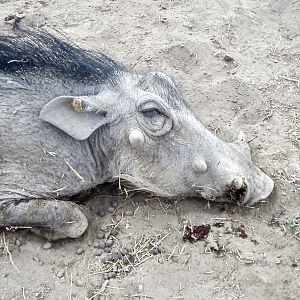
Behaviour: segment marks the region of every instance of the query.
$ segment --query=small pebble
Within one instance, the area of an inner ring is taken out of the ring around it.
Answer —
[[[108,278],[112,279],[110,278],[116,278],[116,273],[114,272],[109,272],[108,274]]]
[[[160,254],[162,252],[160,247],[158,244],[156,247],[150,250],[150,253],[154,255]]]
[[[21,240],[20,239],[16,239],[15,242],[16,246],[20,247],[22,244]]]
[[[106,258],[106,260],[112,262],[114,258],[112,254],[110,256],[109,254]]]
[[[124,246],[123,248],[127,250],[127,252],[131,253],[132,251],[132,247],[128,245]]]
[[[39,262],[40,262],[40,258],[37,256],[33,256],[33,260]]]
[[[98,245],[100,249],[104,249],[106,245],[105,241],[104,240],[100,240],[98,243]]]
[[[94,241],[93,245],[95,249],[96,248],[100,248],[100,243],[101,245],[100,241]]]
[[[126,215],[124,216],[133,216],[134,214],[135,213],[131,210],[127,210],[127,212],[126,210],[124,214]]]
[[[105,211],[101,208],[100,207],[97,211],[97,215],[101,216],[99,217],[104,217],[105,215]]]
[[[158,248],[154,248],[150,250],[150,253],[154,255],[158,255],[159,253],[157,249]]]
[[[119,233],[117,229],[113,228],[110,233],[113,237],[114,236],[118,235],[118,233]]]
[[[53,246],[51,242],[47,242],[43,245],[43,249],[46,250],[50,249],[52,246]]]
[[[101,256],[103,252],[101,249],[96,249],[94,253],[95,256]]]
[[[110,205],[115,208],[118,207],[118,202],[116,200],[112,200],[114,201],[111,201]]]
[[[142,293],[144,289],[143,286],[144,285],[138,285],[138,292],[141,293]]]
[[[133,263],[135,260],[135,259],[134,255],[129,254],[128,257],[129,261]]]
[[[107,226],[106,225],[102,225],[100,228],[101,231],[106,232],[107,230]]]
[[[129,260],[126,256],[123,256],[122,261],[125,266],[129,264],[130,261]]]
[[[133,255],[129,254],[130,255],[123,256],[122,260],[125,266],[126,265],[130,263],[133,263],[135,259]]]
[[[107,212],[112,213],[116,210],[115,209],[114,207],[108,207],[107,210]]]
[[[108,274],[106,274],[103,276],[104,280],[108,280],[109,278]]]
[[[97,277],[95,278],[89,277],[89,279],[87,283],[87,284],[91,286],[90,290],[100,290],[104,282],[104,279],[100,277],[101,278]],[[90,296],[90,298],[95,294],[95,293]]]
[[[97,238],[100,239],[104,239],[105,238],[105,234],[102,232],[98,232],[97,234]]]
[[[112,247],[113,243],[114,245],[114,240],[108,239],[110,240],[107,240],[105,244],[106,244],[106,247]]]
[[[74,284],[79,287],[82,287],[84,284],[83,280],[76,278],[78,279],[74,278],[73,281]]]
[[[227,234],[231,234],[233,231],[234,230],[230,227],[226,227],[228,228],[225,228],[225,233]]]
[[[56,277],[61,279],[62,278],[65,276],[65,269],[63,269],[59,271],[56,275]]]
[[[105,247],[104,250],[104,252],[109,253],[111,252],[111,248],[109,247]]]
[[[294,260],[291,265],[291,267],[298,267],[298,263],[297,260]]]
[[[80,248],[79,248],[76,250],[76,254],[79,255],[80,255],[84,253],[84,249]]]
[[[88,246],[92,246],[93,245],[93,241],[92,240],[88,240],[87,243]]]
[[[131,267],[130,266],[126,266],[122,269],[126,272],[129,273],[131,271]]]
[[[129,251],[125,248],[121,248],[119,251],[123,256],[127,254],[128,252]]]
[[[120,253],[115,253],[113,256],[113,262],[117,262],[119,258],[120,259],[122,257]]]
[[[223,58],[224,61],[227,62],[232,62],[234,59],[230,56],[226,54],[225,54]]]
[[[102,263],[107,263],[107,257],[102,257],[101,260]]]

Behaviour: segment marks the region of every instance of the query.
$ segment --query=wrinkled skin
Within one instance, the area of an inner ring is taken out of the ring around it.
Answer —
[[[26,27],[18,38],[0,37],[0,226],[31,226],[35,232],[53,240],[68,237],[79,237],[88,226],[82,207],[66,200],[71,196],[102,183],[123,178],[135,185],[138,189],[145,190],[164,197],[176,197],[197,196],[211,200],[253,204],[268,197],[273,189],[273,181],[252,163],[249,148],[242,133],[239,140],[231,144],[223,142],[206,129],[196,118],[182,97],[180,92],[172,80],[162,72],[152,72],[145,75],[133,74],[123,66],[100,54],[91,53],[67,44],[49,35]]]

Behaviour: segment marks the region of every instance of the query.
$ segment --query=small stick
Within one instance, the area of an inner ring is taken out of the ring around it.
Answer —
[[[288,211],[293,212],[293,211],[285,207],[284,205],[280,204],[280,206],[284,208],[284,209]]]
[[[42,151],[46,154],[48,154],[52,156],[53,157],[54,157],[58,154],[57,153],[49,151],[43,148],[42,147]]]
[[[173,250],[169,256],[168,255],[167,261],[171,260],[170,259],[174,254],[178,246],[178,244],[176,244]]]
[[[72,272],[70,275],[70,300],[72,300],[72,286],[73,282],[72,277]]]
[[[136,266],[133,266],[131,262],[128,258],[126,254],[125,257],[126,257],[128,262],[132,268],[136,271],[138,270],[134,267]],[[138,265],[137,263],[136,265]]]
[[[105,280],[100,289],[101,290],[92,296],[93,297],[88,298],[88,300],[92,300],[93,299],[97,296],[102,294],[105,290],[109,282],[109,280]]]
[[[139,56],[135,63],[132,65],[132,69],[134,69],[137,64],[140,63],[141,60],[143,56],[141,56],[143,55]]]
[[[6,231],[7,229],[8,231],[12,229],[17,229],[15,230],[20,229],[30,229],[33,227],[29,226],[12,226],[8,227],[5,227]]]
[[[123,221],[123,217],[118,223],[114,224],[115,223],[109,224],[108,225],[112,226],[107,236],[106,241],[108,238],[109,235],[110,237],[111,231],[115,228],[117,228],[119,224]]]
[[[150,248],[148,252],[141,257],[142,260],[151,250],[152,250],[164,240],[170,233],[171,232],[168,233],[164,236],[157,242],[155,244],[152,248]]]
[[[84,180],[82,176],[67,162],[65,158],[64,160],[66,163],[78,178],[82,180],[83,183],[84,181]]]
[[[300,235],[300,230],[298,231],[296,231],[295,234],[292,235],[290,239],[294,238],[298,240],[300,240],[300,238],[296,237],[299,235]]]
[[[141,294],[136,294],[129,296],[132,298],[138,297],[140,298],[144,298],[155,299],[153,297]]]
[[[293,78],[292,78],[281,76],[281,78],[285,79],[285,80],[297,83],[297,86],[300,87],[300,80]]]
[[[9,257],[10,261],[13,266],[17,271],[20,275],[21,272],[20,271],[13,261],[12,256],[8,248],[8,246],[6,242],[5,235],[4,231],[3,234],[3,241],[5,248],[6,253],[10,256]]]
[[[134,265],[135,267],[141,264],[153,257],[155,256],[153,255],[152,255],[148,257],[141,261],[140,261]],[[135,268],[133,269],[137,270]]]
[[[254,136],[253,138],[247,141],[247,143],[250,143],[257,138],[258,138],[258,136]]]

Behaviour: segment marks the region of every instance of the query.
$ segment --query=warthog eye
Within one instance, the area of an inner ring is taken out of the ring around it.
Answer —
[[[160,114],[163,115],[163,114],[156,109],[152,109],[150,110],[146,110],[142,111],[142,112],[144,116],[144,117],[149,118],[154,118],[160,115]]]
[[[137,106],[137,110],[139,113],[137,119],[141,127],[146,134],[150,136],[161,136],[165,134],[171,130],[172,126],[172,118],[167,107],[163,104],[161,99],[156,96],[156,97],[151,94],[147,94],[143,96],[145,97],[141,97],[140,101]]]

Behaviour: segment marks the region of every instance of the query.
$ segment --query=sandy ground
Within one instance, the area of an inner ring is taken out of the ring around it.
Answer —
[[[82,47],[100,50],[138,71],[161,70],[172,76],[199,118],[223,140],[232,141],[242,129],[250,142],[253,161],[275,180],[276,189],[272,197],[252,208],[229,206],[189,198],[172,204],[161,199],[151,199],[148,195],[110,196],[109,188],[102,188],[86,205],[91,208],[90,228],[82,238],[54,243],[50,249],[46,249],[45,241],[25,231],[0,233],[0,299],[223,299],[300,299],[300,219],[296,219],[300,211],[300,0],[184,0],[166,0],[162,1],[144,0],[93,0],[87,1],[59,0],[0,0],[0,20],[12,13],[24,14],[28,23],[57,30]],[[99,241],[96,236],[102,229],[107,233],[116,222],[119,233],[116,237],[115,248],[129,243],[140,256],[115,279],[105,280],[110,265],[100,262],[105,255],[95,256]],[[182,241],[183,226],[189,222],[193,224],[211,224],[211,230],[206,240],[190,244]],[[98,208],[106,210],[115,198],[120,208],[101,217]],[[159,243],[161,252],[157,255],[150,249]],[[119,215],[127,210],[134,211],[134,216]],[[233,59],[226,61],[225,54]],[[241,234],[241,227],[248,236]]]

